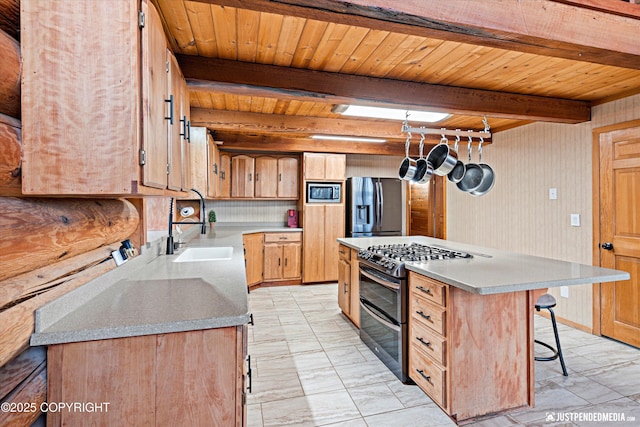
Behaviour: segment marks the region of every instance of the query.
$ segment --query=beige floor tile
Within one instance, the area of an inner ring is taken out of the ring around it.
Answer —
[[[262,404],[262,412],[264,427],[295,426],[297,427],[318,426],[359,418],[360,414],[346,390],[341,392],[330,392],[314,394],[306,396],[269,402]]]
[[[384,383],[377,383],[371,385],[349,388],[348,391],[359,410],[363,416],[373,415],[396,410],[404,408],[403,404],[398,399],[388,386]]]

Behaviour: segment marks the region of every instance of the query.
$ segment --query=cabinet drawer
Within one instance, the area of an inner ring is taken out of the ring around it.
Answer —
[[[432,331],[421,322],[417,322],[412,319],[410,323],[410,341],[411,345],[419,349],[443,366],[446,366],[446,340],[441,336]]]
[[[410,290],[415,293],[419,294],[430,301],[431,301],[442,306],[446,306],[446,285],[423,276],[415,274],[411,274],[410,279]]]
[[[432,303],[414,293],[412,293],[410,298],[411,322],[416,321],[422,324],[443,336],[446,336],[446,310],[442,307]]]
[[[351,257],[351,251],[349,247],[342,245],[340,245],[338,250],[340,259],[342,259],[348,262],[350,261]]]
[[[427,356],[412,346],[409,356],[409,367],[410,371],[409,375],[426,394],[439,405],[444,408],[446,407],[446,370],[440,367]]]
[[[301,242],[301,232],[285,232],[283,233],[265,233],[264,238],[264,243],[287,242]]]

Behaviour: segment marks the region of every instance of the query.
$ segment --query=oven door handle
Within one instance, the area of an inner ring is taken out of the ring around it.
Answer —
[[[399,284],[388,281],[378,276],[373,274],[362,268],[361,267],[360,272],[360,273],[379,284],[392,290],[396,291],[400,290],[400,286]]]
[[[362,298],[360,298],[360,306],[373,318],[387,327],[395,331],[399,332],[401,331],[401,327],[387,320],[381,318],[380,316],[389,317],[385,314],[380,312],[380,315],[375,313],[372,309],[376,309],[372,305]]]

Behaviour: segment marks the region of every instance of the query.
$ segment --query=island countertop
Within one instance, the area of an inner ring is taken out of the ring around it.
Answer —
[[[484,295],[593,283],[626,280],[631,277],[628,272],[541,257],[509,252],[423,236],[395,236],[391,237],[339,238],[340,243],[355,249],[364,249],[372,245],[389,244],[408,244],[414,242],[469,253],[472,258],[415,262],[406,262],[406,269],[473,293]]]
[[[217,226],[214,232],[203,235],[197,234],[184,247],[233,247],[233,252],[230,260],[199,262],[173,262],[184,252],[184,248],[172,255],[165,255],[162,243],[136,258],[43,307],[36,311],[35,333],[31,336],[31,345],[44,345],[175,332],[242,325],[248,323],[250,318],[247,293],[242,235],[257,232],[302,231],[298,229],[264,226],[237,226],[233,227]]]

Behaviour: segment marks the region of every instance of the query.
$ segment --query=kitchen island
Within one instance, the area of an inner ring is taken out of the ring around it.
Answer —
[[[414,243],[460,253],[461,257],[416,261],[403,261],[404,268],[408,270],[407,291],[399,291],[402,309],[407,311],[406,326],[401,323],[395,328],[401,330],[400,364],[411,379],[456,422],[464,423],[487,415],[534,405],[533,307],[536,295],[550,287],[628,279],[630,275],[625,272],[537,257],[517,254],[421,236],[400,237],[352,238],[339,239],[340,244],[354,252],[375,245],[401,245]],[[402,263],[396,258],[376,254],[374,262],[360,261],[360,269],[379,264],[377,276],[383,276],[388,283],[394,281],[393,276],[385,276],[383,272],[393,270]],[[362,296],[363,286],[371,287],[372,270],[368,269],[360,286],[360,303],[368,303]],[[379,351],[377,343],[373,349],[384,362],[390,352]],[[378,332],[381,326],[372,326],[372,332],[365,334],[363,340]],[[363,318],[361,322],[361,338],[363,334]]]
[[[47,413],[47,423],[53,425],[172,425],[178,420],[185,425],[246,425],[245,391],[250,368],[247,358],[247,325],[250,321],[242,235],[246,233],[291,231],[281,227],[220,227],[206,235],[197,234],[174,255],[164,255],[165,239],[152,243],[142,254],[95,280],[36,311],[36,327],[30,345],[48,345],[48,402],[103,402],[100,411],[59,410]],[[231,254],[214,261],[175,262],[188,248],[231,248]]]

